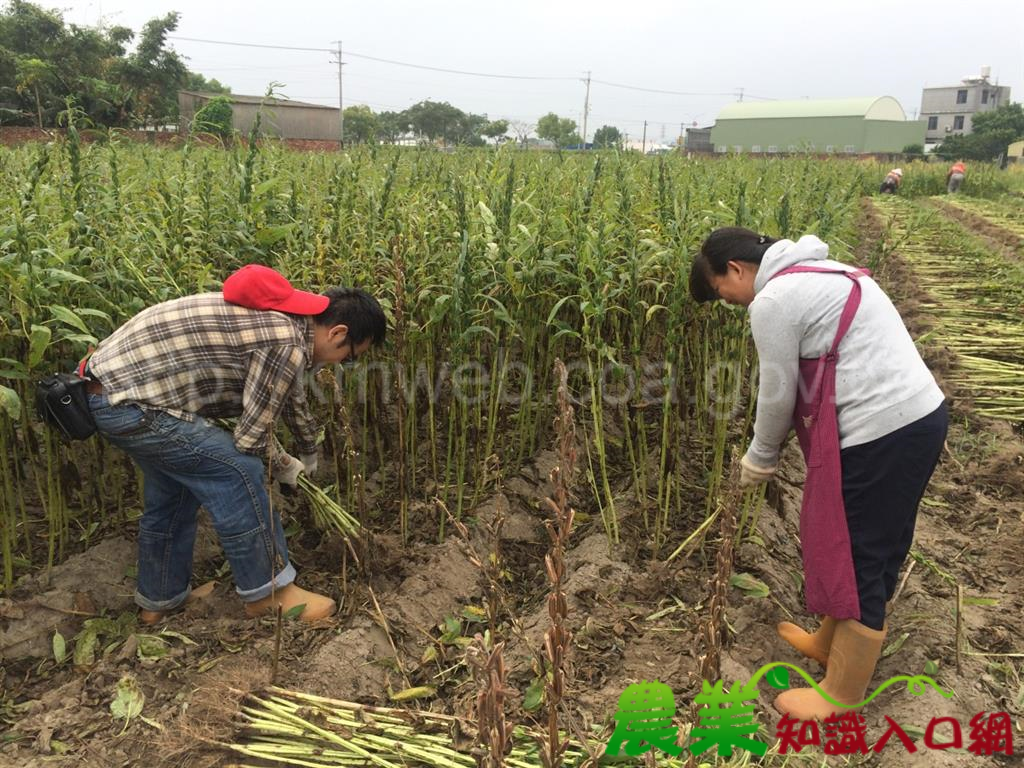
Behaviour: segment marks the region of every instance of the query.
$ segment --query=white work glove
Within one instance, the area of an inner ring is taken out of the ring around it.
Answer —
[[[282,452],[277,455],[273,468],[273,479],[277,480],[280,484],[295,487],[297,484],[299,474],[305,470],[305,465],[301,460]]]
[[[740,461],[741,466],[740,479],[740,487],[747,488],[755,486],[765,482],[773,476],[777,469],[777,465],[768,468],[756,466],[744,455]]]
[[[304,454],[299,457],[303,465],[305,473],[310,476],[315,473],[318,467],[318,453],[316,452],[309,454]]]

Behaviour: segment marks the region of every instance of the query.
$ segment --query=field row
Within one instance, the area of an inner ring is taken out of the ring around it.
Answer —
[[[886,217],[888,246],[912,268],[913,286],[905,286],[912,291],[919,290],[918,309],[930,326],[926,342],[938,344],[955,353],[956,363],[946,375],[949,383],[957,387],[961,396],[970,400],[979,413],[1016,422],[1024,419],[1024,285],[1024,266],[992,252],[969,235],[960,224],[931,209],[914,202],[896,198],[881,198],[874,203]]]
[[[1003,229],[1019,237],[1024,241],[1024,199],[1013,197],[1003,197],[995,199],[981,199],[962,196],[943,197],[943,201],[960,209],[983,218],[990,223]]]

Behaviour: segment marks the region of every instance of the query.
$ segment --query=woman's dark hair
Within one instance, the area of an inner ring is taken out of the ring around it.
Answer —
[[[700,252],[692,264],[689,285],[691,296],[698,302],[708,302],[718,298],[716,292],[710,283],[710,276],[726,274],[728,261],[740,261],[759,265],[767,249],[778,240],[741,227],[725,227],[713,231],[704,242]]]
[[[354,343],[358,345],[369,337],[375,346],[383,343],[386,332],[386,319],[382,308],[375,298],[362,289],[335,287],[323,292],[330,300],[327,308],[312,318],[317,325],[331,327],[342,324],[348,326],[348,333]]]

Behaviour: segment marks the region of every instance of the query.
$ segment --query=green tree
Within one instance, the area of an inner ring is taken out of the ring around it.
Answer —
[[[379,141],[394,143],[411,129],[408,118],[405,112],[383,111],[376,115],[377,127],[377,137]]]
[[[998,107],[996,110],[976,114],[973,119],[973,130],[975,134],[989,134],[1004,131],[1016,138],[1024,138],[1024,106],[1020,103],[1012,103]]]
[[[934,154],[939,157],[947,160],[955,158],[975,159],[973,146],[974,142],[970,141],[971,137],[963,135],[952,135],[947,138],[934,150]]]
[[[344,111],[344,134],[346,142],[365,143],[373,141],[376,137],[378,129],[377,118],[370,107],[363,105],[348,106]]]
[[[603,149],[612,148],[621,148],[623,137],[621,133],[616,127],[605,125],[595,131],[593,142],[595,148]]]
[[[53,125],[57,114],[65,108],[67,96],[74,96],[79,104],[84,104],[91,92],[90,84],[93,79],[105,77],[108,60],[124,54],[123,44],[131,35],[130,30],[118,26],[104,32],[74,27],[67,29],[60,14],[21,0],[12,0],[0,14],[0,100],[9,106],[4,115],[4,123]]]
[[[168,34],[176,30],[180,17],[179,13],[171,12],[164,16],[152,19],[144,25],[136,50],[124,62],[121,69],[123,77],[136,93],[135,118],[143,125],[156,125],[173,122],[178,115],[177,92],[187,81],[187,68],[177,53],[165,47]]]
[[[446,144],[462,144],[472,146],[480,146],[485,143],[482,137],[484,128],[489,121],[485,115],[467,113],[447,102],[437,102],[426,100],[414,105],[401,113],[401,120],[416,133],[433,141],[440,139]]]
[[[186,90],[209,93],[231,94],[231,88],[220,83],[216,78],[206,79],[203,75],[193,72],[188,72],[182,88]]]
[[[408,108],[402,113],[414,132],[431,140],[441,139],[446,143],[454,136],[458,135],[461,121],[465,118],[465,113],[447,102],[436,102],[428,100],[424,100]]]
[[[482,134],[488,138],[495,140],[496,145],[500,138],[506,135],[509,128],[509,121],[502,119],[487,122],[483,127]]]
[[[484,146],[486,142],[483,137],[485,129],[489,123],[487,116],[468,113],[464,113],[457,123],[456,133],[453,138],[454,143],[470,146]]]
[[[953,135],[946,139],[936,150],[937,155],[946,159],[955,159],[959,158],[986,161],[992,160],[1005,153],[1008,145],[1024,137],[1024,107],[1019,102],[1002,106],[990,112],[978,113],[973,119],[973,132],[969,135]]]
[[[545,115],[538,120],[535,132],[540,138],[550,140],[559,148],[580,143],[580,138],[577,133],[577,127],[576,122],[568,118],[561,118],[553,112]]]
[[[201,109],[197,111],[193,119],[192,130],[212,133],[224,139],[231,137],[233,133],[233,111],[230,100],[225,96],[217,96],[205,104]]]
[[[20,58],[16,60],[17,93],[23,93],[30,90],[34,97],[39,128],[43,128],[43,112],[40,97],[40,85],[45,89],[53,77],[53,72],[51,67],[48,63],[36,58]]]
[[[220,84],[189,71],[177,53],[167,48],[167,35],[177,27],[179,14],[173,13],[146,23],[133,53],[126,49],[135,36],[132,30],[123,26],[89,28],[66,24],[60,12],[47,10],[24,0],[10,0],[0,11],[0,100],[5,106],[0,115],[3,123],[54,125],[58,114],[66,108],[67,99],[71,97],[92,124],[115,126],[177,121],[177,91],[182,88],[211,91],[226,91]]]
[[[907,145],[901,150],[901,154],[908,155],[923,155],[924,151],[924,145],[917,143]]]

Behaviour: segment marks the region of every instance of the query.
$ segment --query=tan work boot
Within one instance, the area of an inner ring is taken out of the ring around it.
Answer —
[[[877,664],[886,633],[885,629],[874,630],[853,619],[837,621],[829,656],[829,662],[824,680],[820,684],[821,688],[840,704],[855,704],[863,700]],[[824,719],[837,710],[840,714],[850,709],[831,704],[810,687],[785,691],[775,699],[774,706],[780,712],[799,720]]]
[[[185,601],[179,606],[168,611],[152,611],[140,608],[139,615],[140,624],[153,625],[160,621],[169,614],[182,610],[184,606],[196,601],[207,597],[212,594],[216,586],[217,581],[211,581],[191,590]]]
[[[788,622],[780,622],[777,626],[777,631],[780,637],[802,654],[817,661],[827,667],[829,651],[832,644],[837,621],[833,617],[824,616],[818,629],[813,633],[808,633],[794,623]]]
[[[246,614],[251,617],[255,617],[275,609],[279,604],[285,613],[299,605],[305,605],[298,617],[303,621],[313,621],[330,616],[336,611],[336,602],[330,598],[303,589],[292,583],[277,590],[270,596],[254,602],[246,603],[245,608]]]

